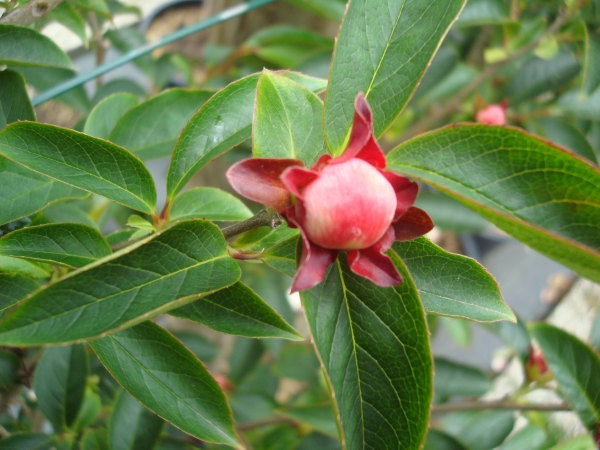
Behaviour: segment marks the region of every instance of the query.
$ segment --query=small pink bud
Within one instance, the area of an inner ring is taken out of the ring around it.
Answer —
[[[536,382],[542,384],[546,383],[552,380],[554,377],[552,373],[549,369],[541,350],[530,347],[529,352],[529,356],[525,368],[527,379],[531,382]]]
[[[506,125],[506,114],[505,109],[502,105],[492,104],[478,111],[476,115],[476,121],[480,123],[491,125]]]
[[[221,389],[226,392],[232,390],[233,386],[229,379],[223,375],[214,375],[214,379],[218,384]]]

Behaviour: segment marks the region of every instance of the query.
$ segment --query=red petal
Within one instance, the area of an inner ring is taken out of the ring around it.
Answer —
[[[395,238],[399,241],[406,241],[414,239],[427,233],[433,229],[434,224],[425,211],[415,207],[410,207],[407,212],[394,223],[392,225],[395,231]]]
[[[296,221],[292,214],[288,214],[288,220],[300,229],[302,238],[302,253],[299,268],[293,280],[291,288],[291,293],[312,288],[323,280],[327,268],[337,257],[339,251],[322,248],[310,242],[300,226]]]
[[[322,171],[325,166],[333,159],[331,155],[327,154],[325,154],[320,156],[317,162],[312,166],[311,165],[311,170],[318,172]]]
[[[291,159],[257,158],[251,158],[239,162],[230,167],[226,174],[227,179],[235,191],[247,198],[272,208],[281,213],[290,203],[290,195],[280,178],[281,174],[289,167],[304,165],[301,160]]]
[[[293,195],[299,198],[302,198],[302,192],[308,185],[319,177],[319,174],[309,170],[299,167],[290,167],[284,171],[281,177],[282,182]]]
[[[401,216],[405,214],[410,207],[414,204],[418,193],[418,184],[409,180],[409,179],[391,172],[381,171],[382,175],[390,182],[396,193],[397,204],[396,205],[396,211],[393,220],[394,221],[398,220]]]
[[[374,283],[382,287],[394,286],[402,283],[402,279],[397,269],[388,256],[382,253],[389,249],[394,239],[394,231],[391,226],[382,239],[377,243],[366,249],[348,251],[348,260],[351,270],[355,273],[370,280]]]

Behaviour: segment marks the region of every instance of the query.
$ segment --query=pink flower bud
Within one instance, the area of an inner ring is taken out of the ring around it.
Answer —
[[[541,350],[530,347],[529,350],[529,356],[525,368],[526,374],[528,381],[543,384],[551,381],[554,377],[552,373],[549,369]]]
[[[505,109],[502,105],[492,104],[478,111],[476,115],[476,121],[480,123],[491,125],[505,125],[507,121],[506,120],[506,114]]]
[[[373,135],[371,110],[363,94],[356,97],[354,120],[348,146],[340,157],[334,158],[325,154],[309,169],[304,169],[302,161],[291,159],[250,158],[234,165],[227,171],[227,178],[234,189],[243,196],[273,208],[286,218],[290,226],[300,228],[303,245],[300,266],[292,284],[292,292],[311,288],[323,280],[327,267],[337,258],[339,251],[347,251],[350,270],[380,286],[393,286],[402,282],[399,272],[385,253],[395,240],[410,240],[425,234],[433,228],[433,223],[425,212],[412,206],[418,193],[418,185],[404,177],[385,171],[386,160]]]

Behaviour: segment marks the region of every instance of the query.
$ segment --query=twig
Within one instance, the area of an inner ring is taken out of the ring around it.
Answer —
[[[98,22],[97,17],[95,13],[89,12],[89,20],[91,25],[92,31],[92,36],[94,43],[96,54],[96,66],[100,66],[104,63],[105,55],[105,50],[103,38],[101,29]],[[96,78],[96,89],[98,89],[102,86],[103,82],[102,74]]]
[[[226,239],[228,239],[239,234],[264,226],[269,226],[274,229],[283,223],[282,217],[276,211],[271,211],[264,209],[251,218],[246,220],[224,228],[221,230]]]
[[[420,134],[431,129],[441,120],[459,109],[464,100],[474,92],[490,78],[496,74],[503,67],[528,53],[536,48],[543,39],[556,33],[568,19],[568,14],[560,14],[546,32],[515,52],[509,55],[503,60],[488,66],[470,83],[466,86],[448,103],[440,109],[433,111],[433,113],[419,122],[409,129],[402,138],[407,139]]]
[[[552,404],[530,403],[526,404],[516,403],[512,401],[502,401],[492,402],[472,401],[474,402],[450,403],[441,404],[432,406],[432,413],[436,413],[471,410],[484,410],[488,409],[505,410],[534,411],[571,411],[572,407],[565,403],[557,404]]]
[[[31,0],[31,1],[3,16],[0,20],[0,24],[10,24],[24,26],[28,26],[35,22],[55,8],[59,4],[64,0]]]

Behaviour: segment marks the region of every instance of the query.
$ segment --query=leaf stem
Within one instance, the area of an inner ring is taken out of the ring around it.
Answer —
[[[570,411],[572,410],[571,406],[565,403],[555,404],[533,403],[517,403],[513,401],[504,401],[488,402],[478,401],[455,403],[447,403],[432,406],[432,413],[436,413],[471,410],[484,410],[488,409],[503,410],[536,411]]]
[[[283,223],[283,219],[276,211],[270,211],[265,209],[260,211],[254,216],[246,220],[224,228],[221,230],[226,239],[228,239],[239,234],[264,226],[270,226],[273,230]]]

